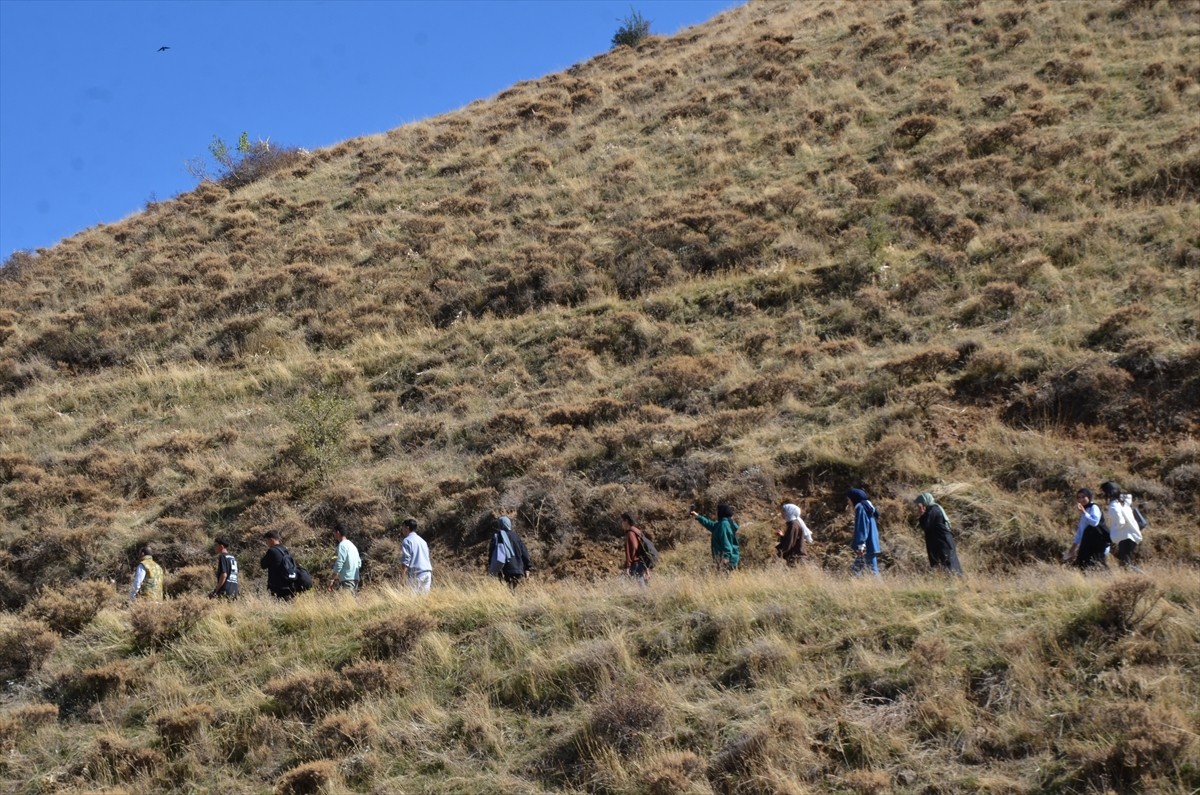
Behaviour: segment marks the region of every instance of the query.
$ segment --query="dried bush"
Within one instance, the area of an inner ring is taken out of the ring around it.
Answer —
[[[1067,769],[1064,773],[1045,782],[1047,789],[1104,788],[1124,792],[1144,791],[1148,780],[1159,779],[1170,781],[1189,769],[1188,750],[1193,741],[1188,718],[1177,710],[1169,707],[1132,702],[1115,710],[1097,704],[1076,717],[1078,736],[1092,738],[1103,737],[1105,742],[1099,743],[1068,739],[1060,743]]]
[[[363,695],[393,692],[400,690],[404,683],[402,668],[387,663],[371,661],[360,661],[342,668],[341,673],[351,684],[357,693]]]
[[[894,374],[901,385],[909,385],[934,379],[940,374],[953,370],[960,358],[960,352],[952,348],[934,347],[917,353],[905,358],[886,363],[883,369]]]
[[[923,138],[937,129],[938,122],[935,117],[923,114],[907,118],[896,127],[895,134],[899,137],[904,139],[912,145],[917,143]]]
[[[264,692],[272,698],[276,710],[282,714],[310,720],[326,713],[344,708],[357,699],[358,694],[352,682],[343,675],[329,671],[299,672],[271,679],[264,688]]]
[[[375,744],[379,736],[379,726],[371,716],[355,716],[344,712],[327,716],[313,730],[313,741],[319,753],[325,756],[334,757],[342,756],[355,750],[368,748]]]
[[[93,779],[124,782],[136,779],[144,781],[151,779],[165,766],[166,760],[161,753],[153,749],[134,746],[118,735],[112,734],[102,734],[96,740],[93,746],[84,757],[77,772]]]
[[[63,586],[57,589],[44,588],[37,598],[27,606],[25,612],[33,618],[42,621],[59,634],[73,634],[91,622],[100,609],[116,602],[117,596],[113,585],[102,581],[86,581]]]
[[[99,666],[75,671],[70,671],[59,676],[50,687],[47,694],[59,707],[65,715],[78,715],[84,713],[90,706],[116,693],[127,691],[137,683],[138,675],[128,662],[118,661]]]
[[[57,705],[44,703],[37,703],[8,708],[0,714],[0,751],[8,752],[16,748],[21,739],[34,735],[40,727],[54,722],[58,719],[59,711]]]
[[[278,780],[274,790],[274,795],[319,795],[330,792],[338,780],[337,769],[333,762],[326,760],[319,760],[300,765],[284,773]]]
[[[170,753],[175,754],[201,742],[204,729],[214,721],[216,713],[210,706],[203,704],[189,704],[156,717],[155,726],[159,734],[163,747]]]
[[[1003,417],[1010,422],[1054,422],[1066,424],[1097,424],[1122,416],[1130,398],[1128,389],[1134,380],[1129,373],[1099,360],[1085,360],[1042,374],[1034,388],[1010,404]]]
[[[211,610],[213,604],[208,600],[198,596],[187,596],[159,602],[140,599],[131,606],[130,621],[135,643],[142,649],[160,647],[178,638],[187,632]]]
[[[45,623],[37,620],[13,618],[5,616],[0,621],[0,682],[9,682],[21,680],[31,672],[37,670],[58,646],[59,638]]]
[[[643,692],[624,693],[616,699],[596,707],[592,712],[586,728],[586,735],[589,740],[609,746],[623,756],[636,751],[666,728],[666,715],[660,701],[651,694]]]
[[[0,265],[0,282],[7,281],[16,281],[26,274],[31,272],[37,263],[37,256],[34,252],[27,250],[14,250]]]
[[[1155,609],[1162,598],[1162,594],[1151,580],[1141,578],[1120,579],[1105,588],[1099,596],[1100,611],[1096,621],[1097,627],[1102,630],[1117,635],[1124,635],[1152,627]]]

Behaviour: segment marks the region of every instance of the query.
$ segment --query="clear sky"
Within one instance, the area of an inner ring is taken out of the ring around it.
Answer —
[[[314,149],[354,137],[385,131],[495,94],[514,83],[555,72],[609,49],[611,37],[631,8],[630,0],[295,1],[142,0],[138,2],[0,0],[0,259],[16,250],[41,248],[97,223],[116,221],[142,208],[150,198],[167,199],[197,184],[184,168],[186,160],[205,155],[214,134],[234,142],[242,130],[277,143]],[[650,21],[652,33],[671,34],[740,4],[737,0],[638,0],[631,5]]]

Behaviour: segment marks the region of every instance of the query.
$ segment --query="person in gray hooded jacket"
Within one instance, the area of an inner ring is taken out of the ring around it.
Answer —
[[[489,544],[488,559],[488,574],[502,579],[512,588],[516,588],[524,578],[528,576],[533,569],[527,548],[522,540],[512,527],[511,519],[507,516],[501,516],[495,523]]]

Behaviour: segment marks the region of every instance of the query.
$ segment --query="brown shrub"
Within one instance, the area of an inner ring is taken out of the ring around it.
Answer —
[[[1159,778],[1171,780],[1187,767],[1187,751],[1192,742],[1189,719],[1175,708],[1131,702],[1117,710],[1096,704],[1077,717],[1077,736],[1091,738],[1104,737],[1103,744],[1092,741],[1065,741],[1060,744],[1068,769],[1060,779],[1047,782],[1049,789],[1071,788],[1081,784],[1090,789],[1118,787],[1118,791],[1143,791],[1145,779]]]
[[[0,681],[4,682],[20,680],[33,671],[37,670],[56,649],[59,641],[58,636],[44,623],[38,620],[11,618],[6,618],[0,625]]]
[[[172,571],[166,578],[165,593],[170,597],[178,597],[190,594],[206,594],[211,590],[213,582],[213,568],[209,565],[196,564]]]
[[[894,374],[901,385],[908,385],[933,379],[940,374],[954,369],[960,358],[960,353],[955,349],[943,347],[935,347],[902,359],[892,361],[883,365],[883,369]]]
[[[1122,416],[1130,398],[1128,390],[1134,378],[1127,372],[1099,360],[1085,360],[1044,373],[1034,388],[1010,404],[1004,415],[1008,422],[1054,422],[1066,424],[1096,424]]]
[[[162,745],[173,755],[201,741],[203,730],[215,719],[215,712],[210,706],[203,704],[189,704],[157,717],[155,723]]]
[[[213,604],[208,600],[194,595],[158,602],[139,599],[131,608],[130,620],[135,642],[140,648],[153,648],[162,646],[186,633],[211,610]]]
[[[149,780],[166,765],[166,760],[161,753],[153,749],[134,746],[116,734],[103,734],[98,737],[78,768],[78,773],[93,779],[116,781]]]
[[[21,739],[32,735],[41,727],[58,720],[59,711],[57,705],[45,703],[37,703],[8,708],[0,714],[0,751],[8,752],[16,748]]]
[[[359,695],[368,695],[392,692],[399,690],[403,684],[403,677],[402,670],[396,666],[382,662],[370,661],[360,661],[341,669],[341,673],[351,684]]]
[[[117,661],[102,666],[64,673],[57,678],[48,690],[48,695],[66,715],[81,715],[91,705],[97,703],[114,694],[127,691],[137,683],[139,678],[137,673],[127,661]]]
[[[43,589],[37,598],[27,606],[25,612],[33,618],[42,621],[59,634],[71,634],[77,632],[92,621],[102,607],[116,602],[116,592],[111,584],[101,581],[85,581],[64,586],[60,589]]]
[[[338,778],[337,769],[333,762],[326,760],[320,760],[300,765],[284,773],[278,780],[274,790],[275,795],[319,795],[330,792],[337,782]]]
[[[591,428],[598,424],[614,422],[628,409],[627,403],[608,397],[601,397],[587,401],[554,407],[544,415],[545,423],[551,425],[569,425],[573,427]]]
[[[913,144],[918,142],[937,128],[938,122],[935,117],[928,115],[916,115],[908,118],[899,124],[895,129],[895,134]]]
[[[1143,629],[1153,628],[1153,615],[1156,607],[1162,598],[1162,594],[1151,580],[1140,578],[1130,578],[1115,581],[1104,589],[1098,597],[1100,610],[1096,620],[1097,628],[1116,635],[1124,635]]]
[[[666,728],[665,712],[659,700],[651,694],[640,692],[624,693],[616,699],[605,703],[594,709],[586,727],[586,735],[589,740],[609,746],[623,756],[638,750],[645,742],[655,740],[655,735]]]
[[[356,716],[343,712],[327,716],[313,730],[313,741],[319,753],[329,757],[341,756],[359,749],[367,748],[375,744],[379,736],[379,725],[369,716]]]
[[[1011,282],[992,282],[985,286],[981,295],[967,303],[959,315],[960,322],[967,324],[974,324],[1000,320],[1008,317],[1030,300],[1034,293]]]
[[[694,792],[711,792],[711,789],[704,780],[705,774],[704,760],[691,751],[679,751],[656,757],[654,767],[646,772],[649,795],[677,795]]]
[[[281,714],[310,720],[331,711],[343,709],[355,700],[358,694],[352,682],[342,675],[329,671],[299,672],[271,679],[264,688],[264,692],[273,699],[275,710]]]

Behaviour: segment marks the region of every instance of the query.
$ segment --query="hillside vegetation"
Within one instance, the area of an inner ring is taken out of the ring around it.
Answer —
[[[354,598],[305,595],[290,605],[250,599],[233,605],[189,597],[127,610],[102,609],[79,634],[56,644],[38,620],[0,618],[0,666],[45,664],[24,680],[21,699],[0,713],[0,786],[11,793],[388,793],[638,793],[652,795],[759,793],[1189,793],[1200,785],[1200,679],[1200,582],[1193,573],[1160,568],[1135,578],[1101,579],[1039,569],[1008,578],[975,577],[964,584],[893,577],[880,581],[851,581],[815,570],[782,570],[719,577],[660,575],[649,590],[611,581],[590,585],[565,580],[512,593],[498,582],[441,582],[427,599],[384,588]],[[35,611],[53,622],[75,613]]]
[[[653,37],[436,118],[287,159],[247,184],[213,183],[35,253],[16,254],[0,272],[0,633],[2,780],[18,791],[355,792],[1184,792],[1197,786],[1200,412],[1200,0],[782,1],[751,4],[669,38]],[[1054,565],[1071,540],[1074,489],[1110,478],[1135,494],[1150,519],[1140,577],[1084,578]],[[315,572],[332,557],[328,528],[341,521],[368,561],[369,588],[358,603],[309,597],[292,606],[259,602],[261,533],[275,529]],[[491,517],[510,513],[539,564],[538,582],[518,598],[479,579]],[[885,581],[846,583],[849,486],[866,486],[882,511]],[[938,494],[958,536],[966,582],[926,581],[924,550],[909,505],[918,491]],[[395,516],[416,515],[433,550],[439,590],[423,603],[386,589],[400,552]],[[630,510],[663,550],[665,570],[647,594],[614,587],[621,510]],[[732,503],[742,525],[744,571],[728,579],[703,579],[708,542],[686,510]],[[168,603],[125,613],[112,605],[138,545],[150,541],[170,575]],[[800,503],[816,536],[814,565],[799,573],[769,565],[780,498]],[[251,597],[237,605],[210,605],[212,537],[231,537]]]

